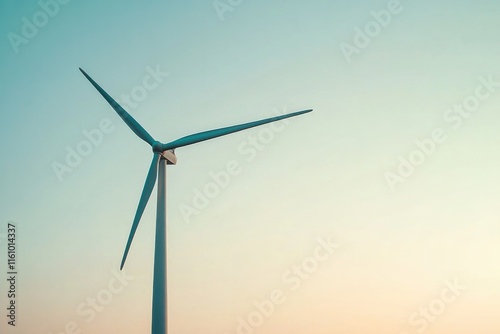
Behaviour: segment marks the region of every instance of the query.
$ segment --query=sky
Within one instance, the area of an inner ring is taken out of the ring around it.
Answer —
[[[118,269],[151,158],[151,148],[136,137],[77,69],[81,67],[158,140],[167,142],[192,133],[311,108],[311,113],[176,150],[178,165],[168,167],[168,324],[170,333],[198,334],[363,333],[406,334],[499,333],[500,219],[497,200],[500,193],[500,131],[499,1],[491,0],[467,1],[295,1],[81,1],[31,0],[0,3],[0,93],[1,97],[0,146],[0,259],[1,333],[56,334],[150,333],[153,253],[156,199],[153,194],[137,231],[123,272]],[[16,327],[8,323],[7,224],[16,225]]]

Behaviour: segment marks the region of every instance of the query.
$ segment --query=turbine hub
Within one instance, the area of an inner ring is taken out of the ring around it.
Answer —
[[[158,153],[162,153],[162,143],[158,141],[155,141],[152,146],[152,148],[153,152]]]

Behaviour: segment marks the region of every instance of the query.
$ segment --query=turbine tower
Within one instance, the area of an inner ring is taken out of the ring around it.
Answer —
[[[153,156],[136,212],[119,269],[122,270],[138,225],[158,177],[157,200],[157,212],[155,236],[153,286],[152,297],[152,334],[167,334],[167,254],[166,203],[166,165],[175,165],[177,161],[174,149],[193,144],[250,128],[311,112],[312,109],[305,110],[252,122],[206,131],[186,136],[165,144],[156,140],[123,108],[84,71],[80,68],[83,74],[98,91],[136,135],[152,147]]]

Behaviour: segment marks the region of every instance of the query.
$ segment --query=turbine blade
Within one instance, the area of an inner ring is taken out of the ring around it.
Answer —
[[[105,91],[86,73],[83,69],[79,68],[82,73],[100,93],[113,108],[135,134],[146,142],[152,146],[155,141],[153,137],[122,107]]]
[[[159,154],[155,153],[152,160],[142,193],[129,236],[124,253],[120,267],[121,271],[125,262],[133,239],[137,228],[141,218],[146,206],[154,187],[157,178],[158,162],[160,158]]]
[[[183,137],[172,142],[164,144],[162,144],[162,151],[163,151],[189,145],[211,139],[229,134],[247,129],[258,126],[268,123],[296,116],[307,113],[312,111],[312,109],[307,109],[309,110],[305,110],[284,115],[273,117],[261,120],[238,125],[221,128],[202,132]]]

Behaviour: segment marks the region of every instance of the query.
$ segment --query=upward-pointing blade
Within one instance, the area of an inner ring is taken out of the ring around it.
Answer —
[[[158,166],[158,162],[160,158],[159,154],[155,153],[152,160],[151,164],[145,183],[141,196],[134,220],[131,229],[124,253],[120,267],[120,271],[123,267],[125,262],[133,239],[137,228],[153,189],[156,182]]]
[[[79,68],[83,74],[99,92],[113,108],[129,127],[136,135],[152,146],[155,141],[153,137],[122,107],[105,91],[100,87],[83,69]]]
[[[225,135],[258,126],[268,123],[300,115],[306,113],[311,112],[312,108],[307,110],[305,110],[284,115],[280,116],[273,117],[261,120],[238,125],[202,132],[183,137],[172,142],[166,144],[162,144],[162,151],[163,151],[189,145]]]

